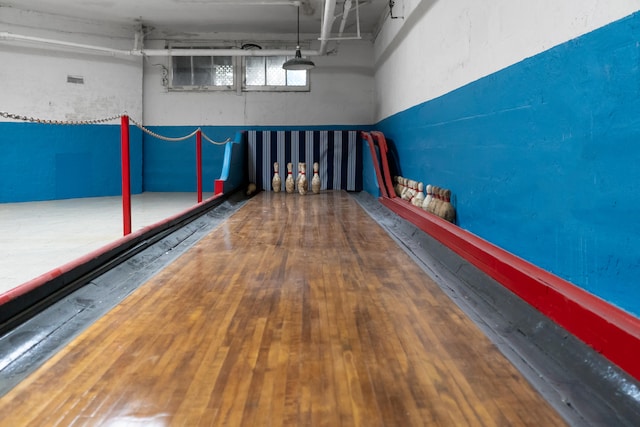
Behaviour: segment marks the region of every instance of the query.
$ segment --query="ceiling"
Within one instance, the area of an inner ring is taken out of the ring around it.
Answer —
[[[140,22],[150,29],[152,38],[189,36],[205,33],[218,33],[251,34],[257,39],[283,35],[291,35],[296,33],[296,4],[300,4],[300,33],[310,38],[319,36],[325,0],[118,0],[0,0],[0,6],[24,10],[104,22],[136,25]],[[361,34],[366,35],[375,34],[383,13],[388,10],[388,0],[358,0]],[[345,35],[356,33],[356,0],[336,0],[335,19],[331,34],[337,35],[342,19],[342,14],[345,3],[352,6],[343,30]]]

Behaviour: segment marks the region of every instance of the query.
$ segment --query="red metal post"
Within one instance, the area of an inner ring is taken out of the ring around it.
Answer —
[[[214,195],[219,195],[224,193],[224,185],[225,181],[221,179],[216,179],[214,182]]]
[[[122,195],[123,217],[123,235],[125,236],[131,233],[131,201],[130,178],[130,149],[129,126],[129,118],[126,114],[121,117],[121,149],[122,179]]]
[[[197,185],[197,193],[198,203],[202,203],[202,132],[199,128],[196,133],[196,153]]]

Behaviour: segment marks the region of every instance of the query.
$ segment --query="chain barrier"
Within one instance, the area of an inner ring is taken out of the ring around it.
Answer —
[[[115,115],[110,117],[99,119],[73,121],[42,119],[14,114],[2,111],[0,111],[0,117],[8,119],[44,124],[65,125],[79,125],[104,123],[116,120],[121,118],[121,115]],[[224,145],[231,142],[231,138],[227,138],[225,141],[219,142],[213,140],[209,137],[199,128],[188,135],[181,137],[166,137],[158,134],[148,129],[129,116],[129,120],[142,131],[156,138],[170,142],[177,142],[186,140],[197,134],[199,129],[204,139],[215,145]]]
[[[42,119],[31,117],[14,114],[2,111],[0,111],[0,116],[7,119],[11,119],[20,121],[24,121],[43,124],[66,125],[76,125],[95,124],[108,122],[113,121],[120,118],[122,116],[118,115],[100,119],[71,121],[69,120],[58,120]]]

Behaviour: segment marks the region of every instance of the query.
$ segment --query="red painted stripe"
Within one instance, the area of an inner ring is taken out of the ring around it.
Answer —
[[[118,239],[113,242],[72,261],[39,276],[16,287],[0,295],[0,307],[4,304],[41,286],[61,275],[66,273],[101,256],[154,229],[165,225],[183,216],[188,214],[195,209],[199,208],[203,205],[196,205],[181,212]],[[207,203],[221,196],[222,195],[214,195],[203,202]]]
[[[390,209],[436,239],[510,290],[634,377],[640,380],[640,364],[636,361],[640,351],[640,319],[631,315],[576,286],[436,216],[399,199],[380,198],[381,202]]]

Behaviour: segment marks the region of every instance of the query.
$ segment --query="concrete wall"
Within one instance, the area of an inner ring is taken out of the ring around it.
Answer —
[[[640,2],[555,2],[547,1],[514,5],[509,2],[405,2],[405,21],[387,21],[376,43],[377,127],[393,141],[399,157],[399,174],[452,189],[460,226],[634,314],[640,316],[640,293],[635,283],[640,272],[639,223],[635,220],[640,206],[639,173],[634,160],[640,158],[640,146],[635,142],[640,131],[639,49],[640,15],[624,16],[640,7]]]
[[[402,15],[403,19],[386,19],[375,42],[375,51],[376,121],[418,104],[435,98],[520,61],[603,26],[632,13],[640,8],[640,0],[574,0],[558,1],[548,0],[532,2],[507,0],[465,0],[453,2],[441,0],[397,0],[393,15]]]
[[[162,84],[162,68],[158,64],[169,67],[169,58],[152,58],[145,63],[144,103],[145,123],[149,125],[185,125],[232,126],[302,126],[369,125],[374,121],[373,101],[374,97],[373,74],[373,44],[369,41],[341,43],[335,55],[312,58],[317,67],[310,71],[311,92],[184,92],[168,91]],[[146,45],[151,48],[164,48],[165,40],[151,40]],[[313,44],[312,49],[318,48]]]
[[[142,61],[138,59],[89,54],[68,50],[55,49],[31,43],[1,43],[0,48],[0,77],[2,98],[0,108],[4,112],[46,120],[71,121],[83,121],[115,117],[127,112],[133,116],[142,117]],[[0,118],[0,202],[14,202],[79,197],[116,195],[120,193],[120,132],[118,117],[105,123],[74,125],[49,125]],[[103,24],[0,7],[0,20],[4,31],[27,36],[124,49],[132,49],[134,28],[108,26]],[[131,133],[132,177],[132,192],[140,192],[142,188],[142,134],[134,129]],[[68,76],[83,78],[84,84],[68,83]]]
[[[133,116],[142,116],[142,62],[140,58],[87,54],[77,50],[55,48],[33,43],[4,43],[0,44],[0,75],[2,87],[2,110],[30,116],[59,120],[82,120],[100,118],[121,114],[126,111]],[[0,22],[4,31],[21,35],[120,49],[133,49],[134,27],[108,25],[96,22],[22,11],[12,8],[0,7]],[[67,76],[84,77],[84,84],[67,83]]]
[[[97,54],[82,50],[46,46],[32,43],[0,43],[0,80],[2,84],[2,103],[0,111],[47,120],[76,121],[101,119],[126,114],[163,136],[177,137],[187,135],[198,127],[204,127],[207,135],[217,141],[223,141],[240,129],[297,127],[319,129],[360,128],[373,122],[373,45],[371,41],[355,41],[338,45],[331,44],[332,55],[314,59],[318,67],[310,72],[311,91],[295,93],[261,92],[169,92],[162,84],[162,69],[158,64],[169,65],[167,57],[139,58]],[[119,122],[117,118],[106,123],[53,126],[0,119],[0,164],[3,176],[0,182],[0,203],[78,197],[117,195],[120,191],[120,145]],[[142,132],[132,125],[132,191],[195,191],[195,138],[180,142],[167,142]],[[22,35],[124,50],[134,49],[135,28],[25,11],[0,6],[1,30]],[[204,191],[212,191],[213,181],[221,173],[223,148],[204,141]],[[145,40],[145,48],[164,48],[166,40]],[[68,76],[83,78],[84,84],[67,83]],[[206,39],[215,35],[202,34],[197,39]]]

